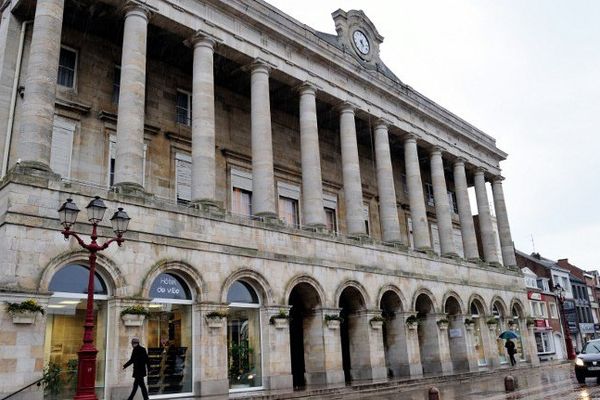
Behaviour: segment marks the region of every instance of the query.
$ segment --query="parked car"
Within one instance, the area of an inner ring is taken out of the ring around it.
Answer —
[[[600,377],[600,339],[588,341],[580,353],[575,360],[575,372],[576,378],[579,383],[585,383],[585,379],[588,377]]]

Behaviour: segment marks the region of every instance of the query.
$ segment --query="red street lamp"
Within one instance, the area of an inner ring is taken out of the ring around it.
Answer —
[[[96,400],[95,387],[97,350],[93,344],[94,316],[93,306],[94,296],[94,284],[96,257],[96,253],[107,248],[112,242],[116,242],[120,247],[124,240],[122,236],[126,231],[130,219],[124,210],[119,207],[110,220],[117,238],[112,238],[101,245],[97,244],[97,224],[102,221],[107,208],[101,198],[97,196],[87,205],[88,220],[92,225],[91,243],[87,244],[75,233],[70,231],[71,226],[75,223],[79,210],[70,197],[58,210],[61,225],[65,228],[62,232],[66,240],[71,236],[76,238],[80,246],[89,251],[89,273],[86,315],[84,326],[83,344],[78,353],[78,376],[77,389],[74,400]]]
[[[572,342],[569,329],[564,310],[565,293],[565,289],[558,284],[555,284],[554,291],[559,301],[560,311],[561,320],[563,328],[565,341],[566,346],[567,356],[569,360],[575,360],[576,356]]]

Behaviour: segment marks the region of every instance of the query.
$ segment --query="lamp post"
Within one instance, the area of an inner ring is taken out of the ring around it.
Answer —
[[[554,291],[556,294],[559,301],[560,311],[561,320],[564,333],[564,337],[566,346],[567,356],[569,360],[574,360],[576,357],[571,338],[569,329],[564,310],[565,293],[565,289],[558,284],[554,285]]]
[[[88,220],[92,225],[91,242],[87,245],[80,236],[69,229],[76,221],[79,210],[70,197],[58,210],[60,221],[65,230],[61,232],[67,240],[71,236],[76,238],[80,246],[89,251],[89,273],[86,314],[84,326],[83,344],[78,353],[78,376],[77,389],[74,400],[96,400],[95,387],[97,350],[94,345],[93,333],[94,327],[94,313],[93,308],[96,253],[105,249],[114,241],[119,247],[125,240],[121,237],[126,231],[130,219],[126,212],[120,207],[110,219],[116,237],[110,239],[101,245],[97,243],[97,224],[102,221],[107,208],[101,198],[97,196],[87,205]]]

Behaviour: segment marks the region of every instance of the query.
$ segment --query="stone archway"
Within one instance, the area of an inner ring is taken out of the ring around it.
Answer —
[[[400,315],[403,310],[403,305],[400,296],[394,290],[387,290],[382,294],[379,306],[386,321],[382,329],[385,358],[387,373],[389,378],[396,378],[404,376],[410,376],[409,356],[407,346],[407,338],[404,318]]]
[[[485,329],[487,329],[485,318],[485,309],[483,301],[479,296],[474,296],[469,303],[469,311],[470,316],[469,320],[472,322],[473,328],[473,344],[472,348],[475,353],[475,357],[477,361],[477,365],[481,367],[487,365],[487,355],[485,349],[485,339],[487,336]]]
[[[348,286],[342,290],[339,299],[340,315],[343,319],[340,328],[340,334],[342,353],[342,364],[346,382],[364,378],[361,372],[361,368],[364,364],[368,364],[369,351],[368,342],[364,340],[368,335],[366,324],[362,317],[366,310],[365,300],[361,292],[355,286]]]
[[[320,380],[320,376],[325,372],[325,364],[323,340],[323,323],[321,314],[315,311],[322,306],[322,300],[314,286],[307,282],[300,282],[293,287],[289,295],[288,303],[291,307],[290,312],[290,347],[291,365],[294,388],[301,388]]]
[[[467,333],[465,328],[463,311],[460,303],[455,295],[451,295],[446,298],[444,305],[444,312],[446,313],[449,323],[448,338],[450,357],[452,361],[453,369],[455,372],[462,371],[469,371],[469,361],[467,343]]]
[[[440,347],[437,321],[437,317],[432,299],[425,293],[420,293],[415,300],[415,309],[417,313],[417,318],[419,322],[418,327],[418,338],[423,374],[442,374],[442,365],[440,357]]]

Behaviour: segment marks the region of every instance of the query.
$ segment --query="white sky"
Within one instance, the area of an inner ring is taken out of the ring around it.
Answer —
[[[385,38],[380,50],[381,59],[401,80],[452,112],[496,138],[498,147],[510,155],[501,165],[505,177],[504,188],[513,238],[516,248],[528,253],[533,252],[532,235],[536,250],[549,259],[568,258],[571,263],[585,269],[600,269],[600,218],[598,208],[600,204],[600,134],[600,1],[588,0],[561,1],[557,0],[452,0],[335,0],[266,0],[301,22],[319,31],[335,34],[331,13],[337,9],[362,9]]]

